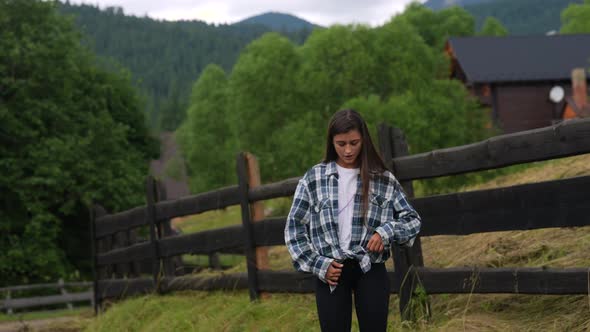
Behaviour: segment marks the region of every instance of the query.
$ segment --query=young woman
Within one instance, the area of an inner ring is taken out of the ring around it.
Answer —
[[[351,327],[353,293],[356,311],[361,331],[385,331],[387,323],[390,283],[384,263],[389,257],[392,243],[411,245],[419,231],[421,223],[419,216],[408,202],[399,183],[387,169],[374,147],[366,125],[360,114],[353,110],[343,110],[334,114],[329,124],[324,161],[308,170],[298,184],[285,229],[285,241],[296,269],[305,272],[310,272],[317,276],[315,288],[317,310],[322,331],[349,331]]]

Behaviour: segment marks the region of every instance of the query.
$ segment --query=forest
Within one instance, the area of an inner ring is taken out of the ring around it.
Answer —
[[[510,0],[494,0],[476,4],[466,4],[464,7],[469,13],[475,17],[477,27],[481,27],[488,17],[493,17],[500,21],[509,32],[513,35],[545,34],[551,31],[559,32],[561,25],[560,14],[564,9],[570,5],[583,3],[583,0],[520,0],[516,1]]]
[[[0,285],[52,281],[58,278],[79,279],[90,272],[89,257],[88,206],[93,202],[100,202],[110,210],[121,210],[143,203],[143,185],[150,160],[157,157],[159,150],[158,143],[149,132],[144,118],[142,98],[131,83],[129,71],[120,68],[107,71],[97,65],[98,59],[80,43],[81,36],[71,20],[60,15],[53,2],[28,0],[0,0],[0,174],[0,277]]]
[[[495,19],[487,19],[482,28],[477,30],[474,17],[462,8],[455,7],[434,11],[415,3],[380,27],[338,25],[314,30],[308,37],[299,39],[276,32],[261,33],[236,54],[235,64],[210,61],[201,72],[186,76],[192,86],[185,108],[186,115],[175,132],[189,169],[191,190],[195,193],[235,183],[235,156],[238,151],[250,151],[259,157],[263,183],[299,175],[322,159],[325,125],[332,112],[344,108],[355,108],[363,114],[374,133],[376,124],[383,122],[400,127],[408,137],[411,153],[473,142],[494,134],[494,128],[489,126],[487,112],[469,95],[460,82],[448,80],[448,61],[442,49],[448,36],[506,35],[506,28]],[[113,213],[144,203],[144,184],[149,161],[158,157],[158,143],[148,125],[145,110],[151,99],[137,84],[132,71],[113,61],[96,55],[72,17],[63,14],[55,2],[31,0],[0,0],[0,173],[0,248],[0,272],[2,285],[42,282],[62,277],[67,280],[84,279],[90,272],[88,262],[88,207],[97,201]],[[562,13],[561,33],[590,32],[590,0],[570,5]],[[173,85],[165,73],[172,67],[163,66],[157,69],[163,85]],[[422,191],[439,189],[452,184],[453,180],[443,179]],[[164,62],[183,53],[171,47],[169,56],[160,57]],[[142,51],[142,60],[151,56],[149,48]],[[169,26],[183,34],[182,24]],[[180,66],[175,71],[190,71]]]
[[[158,130],[175,130],[184,117],[183,111],[186,107],[192,83],[208,64],[215,63],[226,71],[230,71],[241,50],[249,43],[272,29],[264,25],[241,23],[234,25],[223,24],[215,25],[199,21],[188,21],[172,22],[156,20],[151,18],[126,15],[121,7],[108,7],[103,9],[90,5],[75,5],[68,3],[58,3],[59,11],[74,18],[77,27],[84,33],[86,45],[103,58],[108,68],[114,62],[126,67],[132,74],[133,80],[146,101],[145,109],[149,127]],[[302,43],[310,33],[311,28],[294,29],[289,27],[278,31],[297,44]]]

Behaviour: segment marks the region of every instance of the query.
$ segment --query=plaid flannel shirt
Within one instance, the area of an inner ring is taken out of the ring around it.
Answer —
[[[379,175],[373,175],[369,189],[369,200],[366,227],[362,217],[362,184],[359,174],[357,182],[357,193],[354,200],[354,209],[352,223],[352,231],[350,247],[346,251],[340,248],[338,233],[338,176],[336,162],[332,162],[315,165],[300,180],[296,189],[292,206],[288,216],[284,232],[286,245],[292,258],[294,266],[298,271],[313,273],[325,282],[325,275],[333,259],[341,261],[347,258],[353,258],[359,261],[360,267],[365,273],[371,269],[371,263],[384,263],[389,257],[392,242],[411,246],[420,229],[421,223],[420,217],[408,202],[399,183],[391,172],[387,171]],[[366,250],[367,242],[376,231],[381,236],[384,247],[383,252],[378,254]]]

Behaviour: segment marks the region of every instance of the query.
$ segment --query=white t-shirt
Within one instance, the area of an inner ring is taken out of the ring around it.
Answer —
[[[341,167],[336,163],[339,176],[338,183],[338,226],[340,247],[344,250],[348,250],[351,242],[352,225],[352,221],[354,210],[354,199],[357,189],[357,179],[359,172],[358,168],[353,169]]]

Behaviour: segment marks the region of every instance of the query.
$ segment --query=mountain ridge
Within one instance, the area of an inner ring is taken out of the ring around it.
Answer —
[[[292,14],[270,11],[271,12],[266,12],[246,18],[232,25],[255,24],[259,24],[264,25],[276,31],[295,31],[303,29],[308,29],[310,30],[320,26]]]
[[[456,5],[463,7],[465,6],[476,5],[496,1],[494,0],[427,0],[423,5],[433,10],[438,10],[446,8],[451,6]]]

